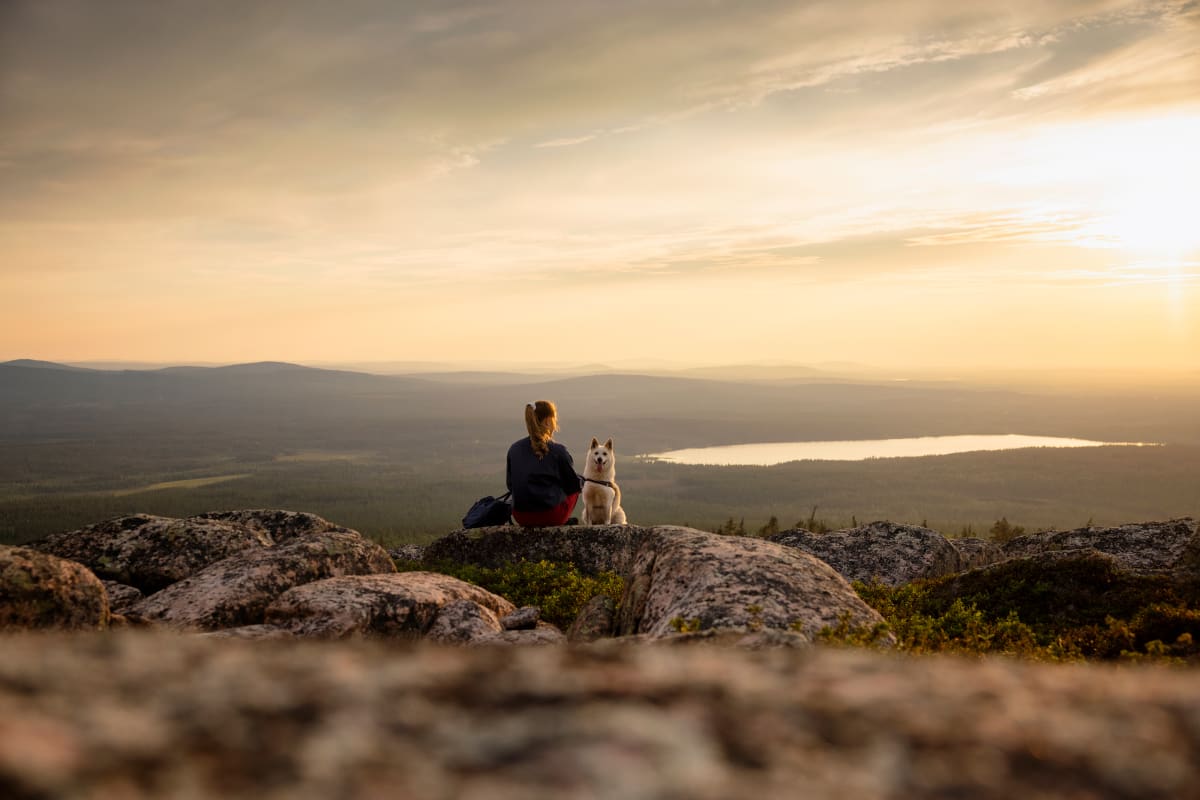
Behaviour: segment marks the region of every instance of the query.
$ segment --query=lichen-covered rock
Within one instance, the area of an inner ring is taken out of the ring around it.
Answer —
[[[5,637],[0,646],[0,786],[13,798],[117,797],[138,800],[168,796],[311,800],[377,798],[528,800],[578,798],[885,800],[1112,798],[1183,800],[1200,796],[1200,695],[1192,671],[1033,664],[1006,659],[900,658],[869,652],[820,648],[747,650],[619,645],[566,648],[454,648],[362,642],[251,642],[133,633]]]
[[[263,623],[265,610],[277,597],[293,587],[336,576],[395,572],[395,566],[383,548],[353,532],[332,531],[299,536],[278,545],[247,551],[211,565],[195,575],[147,597],[130,608],[129,614],[176,628],[209,630]]]
[[[407,562],[421,562],[424,560],[426,547],[424,545],[412,544],[403,544],[395,547],[388,551],[390,556],[396,561]]]
[[[34,549],[78,562],[90,568],[98,577],[133,586],[148,595],[192,575],[211,564],[243,551],[267,548],[274,543],[267,534],[235,523],[203,518],[179,519],[141,514],[112,519],[71,532],[55,534],[27,545]]]
[[[1184,548],[1174,568],[1177,577],[1191,583],[1200,584],[1200,525],[1193,534]]]
[[[505,616],[500,621],[504,630],[533,630],[538,626],[542,609],[535,606],[524,606]]]
[[[287,629],[300,636],[321,638],[370,637],[393,637],[410,638],[427,634],[432,628],[440,641],[466,641],[480,634],[501,631],[499,618],[516,610],[512,603],[479,587],[449,576],[425,571],[335,578],[307,584],[285,592],[267,609],[266,622]],[[455,624],[465,626],[470,634],[458,639],[453,632]],[[482,608],[486,613],[474,613],[458,601],[464,601]],[[443,611],[448,615],[441,625],[436,624]]]
[[[612,598],[607,595],[597,595],[589,600],[583,607],[566,633],[567,639],[572,642],[589,642],[614,635],[616,612],[616,605]]]
[[[110,609],[113,613],[120,614],[144,598],[145,594],[135,587],[104,579],[103,583],[109,598]]]
[[[592,575],[608,570],[623,575],[631,565],[638,537],[643,529],[632,526],[570,526],[539,528],[523,528],[515,526],[497,526],[466,530],[458,530],[428,545],[424,551],[424,564],[433,565],[446,561],[458,564],[471,564],[492,568],[506,566],[517,561],[547,561],[573,564],[582,573]]]
[[[797,630],[810,641],[823,627],[837,625],[844,617],[855,626],[875,627],[884,620],[864,603],[845,580],[824,563],[806,553],[772,542],[744,537],[727,537],[686,528],[663,526],[645,530],[620,605],[618,630],[622,635],[641,634],[666,637],[683,631],[722,628]]]
[[[273,542],[277,544],[301,536],[315,533],[338,532],[346,532],[350,529],[330,522],[321,517],[311,513],[277,509],[247,509],[230,511],[208,512],[191,519],[208,519],[232,523],[267,534]]]
[[[889,586],[897,586],[922,578],[932,578],[957,572],[960,564],[958,552],[941,533],[922,527],[879,521],[849,529],[817,534],[801,529],[787,531],[768,537],[772,541],[802,550],[825,562],[847,579],[868,582],[878,581]]]
[[[424,633],[425,637],[432,641],[445,644],[465,644],[502,631],[503,627],[495,612],[471,600],[462,599],[452,601],[437,609],[432,623]],[[420,633],[417,629],[412,633]]]
[[[1113,527],[1091,527],[1065,531],[1052,531],[1030,534],[1014,538],[1004,544],[1002,550],[1006,558],[1023,557],[1054,551],[1087,548],[1110,554],[1120,562],[1124,568],[1135,572],[1167,574],[1186,569],[1186,555],[1190,544],[1198,535],[1197,522],[1189,517],[1165,522],[1134,523]]]
[[[998,562],[1004,558],[1002,548],[996,542],[972,537],[964,537],[960,538],[952,538],[948,540],[958,553],[959,557],[958,571],[963,571],[980,568]]]
[[[93,573],[81,564],[27,548],[0,545],[0,629],[35,629],[58,628],[76,630],[94,630],[106,628],[111,620],[108,597],[103,584]]]

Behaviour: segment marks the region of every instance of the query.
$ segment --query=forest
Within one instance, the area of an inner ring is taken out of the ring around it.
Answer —
[[[756,532],[770,525],[838,528],[878,519],[925,525],[951,535],[987,535],[999,519],[1031,531],[1200,515],[1200,392],[1184,387],[1077,393],[932,385],[717,381],[648,376],[601,376],[508,384],[367,375],[278,365],[149,373],[0,366],[0,542],[17,543],[124,514],[141,512],[177,516],[229,508],[278,507],[311,511],[388,544],[429,541],[454,529],[474,498],[504,491],[504,450],[524,433],[519,415],[524,399],[556,399],[564,427],[558,436],[579,459],[589,436],[615,436],[624,504],[631,522]],[[671,464],[637,457],[674,447],[765,441],[1008,432],[1159,443],[1155,446],[1022,450],[852,462],[802,461],[767,467],[717,467]]]

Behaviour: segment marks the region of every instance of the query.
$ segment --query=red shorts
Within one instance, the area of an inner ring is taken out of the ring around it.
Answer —
[[[568,496],[562,503],[548,510],[530,512],[514,510],[512,514],[514,520],[523,527],[543,527],[563,525],[571,515],[579,496],[579,492]]]

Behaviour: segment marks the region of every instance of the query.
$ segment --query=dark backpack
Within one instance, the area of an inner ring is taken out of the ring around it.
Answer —
[[[510,493],[506,493],[500,497],[487,496],[475,502],[462,519],[463,528],[475,528],[507,524],[511,518],[512,507],[509,501]]]

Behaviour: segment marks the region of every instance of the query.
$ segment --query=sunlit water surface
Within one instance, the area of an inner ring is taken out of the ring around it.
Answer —
[[[917,457],[979,451],[990,451],[1040,447],[1069,448],[1107,446],[1146,446],[1145,443],[1108,442],[1068,438],[1008,434],[1004,435],[964,435],[872,440],[787,442],[760,443],[685,449],[647,455],[643,458],[684,464],[707,465],[754,465],[765,466],[799,460],[819,460],[850,461],[878,458]]]

